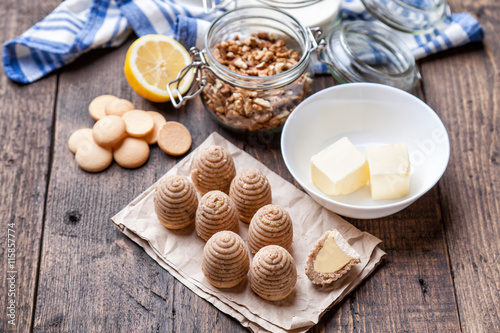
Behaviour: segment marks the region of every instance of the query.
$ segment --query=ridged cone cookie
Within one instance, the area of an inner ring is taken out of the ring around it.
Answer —
[[[265,246],[270,245],[278,245],[288,250],[292,244],[293,238],[293,226],[292,221],[288,212],[280,206],[271,204],[260,208],[253,217],[250,223],[247,241],[250,252],[255,253]]]
[[[297,280],[297,275],[296,266],[293,258],[288,251],[281,247],[276,245],[270,245],[263,248],[256,253],[252,261],[249,278],[249,283],[253,291],[262,298],[271,301],[277,301],[285,298],[294,290]]]
[[[231,231],[220,231],[212,236],[205,245],[202,258],[202,272],[210,283],[217,288],[230,288],[236,286],[246,278],[249,268],[249,261],[248,250],[244,242],[239,235]]]
[[[234,202],[238,211],[239,218],[242,222],[249,223],[256,212],[262,207],[272,203],[272,197],[271,188],[268,180],[260,170],[252,168],[242,170],[242,171],[237,174],[231,183],[229,195]]]
[[[202,195],[213,190],[219,190],[227,194],[229,193],[230,184],[236,173],[234,162],[232,156],[223,148],[216,145],[212,145],[201,150],[195,158],[191,167],[191,178],[193,183],[197,189]]]
[[[160,222],[168,229],[181,229],[189,226],[194,222],[198,203],[196,191],[194,187],[186,177],[174,175],[166,178],[158,184],[155,191],[154,202],[155,211]]]
[[[196,231],[198,235],[206,241],[213,235],[219,231],[228,230],[235,232],[237,232],[239,223],[236,208],[233,202],[228,195],[220,191],[210,191],[203,196],[200,200],[196,214]]]

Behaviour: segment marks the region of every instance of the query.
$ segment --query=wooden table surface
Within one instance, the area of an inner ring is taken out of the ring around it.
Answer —
[[[195,148],[213,131],[218,132],[290,182],[294,182],[281,157],[278,137],[240,136],[222,129],[209,118],[198,98],[179,111],[166,104],[152,104],[134,93],[125,80],[122,70],[126,51],[135,36],[117,49],[89,52],[72,64],[35,83],[23,86],[11,82],[2,71],[0,75],[0,240],[0,275],[2,282],[0,305],[0,332],[238,332],[247,330],[236,321],[197,296],[175,279],[113,225],[110,218],[178,162],[155,146],[146,165],[136,170],[123,169],[116,164],[98,174],[87,173],[78,168],[67,146],[67,138],[76,129],[94,125],[87,108],[90,101],[100,94],[112,94],[131,100],[139,109],[160,111],[169,120],[180,121],[190,129]],[[431,106],[441,118],[449,132],[451,152],[448,168],[439,183],[420,199],[405,210],[389,217],[372,220],[346,219],[354,225],[382,239],[382,248],[388,255],[379,268],[339,304],[326,313],[311,332],[500,332],[500,112],[500,4],[494,0],[451,0],[450,4],[454,12],[466,11],[478,18],[485,31],[485,41],[447,51],[420,61],[419,66],[423,78],[416,94]],[[60,1],[3,0],[0,4],[0,42],[14,38],[47,15]],[[15,231],[15,267],[8,267],[8,228]],[[15,326],[8,324],[7,309],[9,299],[15,299]],[[334,80],[326,76],[315,78],[315,91],[331,85]],[[15,297],[7,297],[13,280]]]

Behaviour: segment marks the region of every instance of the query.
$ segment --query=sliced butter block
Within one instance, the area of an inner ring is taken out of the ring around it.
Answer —
[[[369,178],[368,171],[368,167],[364,155],[350,142],[348,138],[344,137],[334,143],[311,158],[311,174],[313,183],[322,191],[328,195],[344,195],[352,193],[366,184]]]
[[[320,285],[327,285],[339,279],[351,269],[355,264],[360,263],[360,255],[349,244],[336,229],[325,233],[317,242],[311,251],[306,262],[305,269],[306,274],[312,283]]]
[[[366,153],[369,169],[369,173],[371,196],[373,200],[394,199],[403,197],[409,193],[410,175],[410,164],[407,146],[404,144],[397,144],[395,145],[375,146],[366,148]]]

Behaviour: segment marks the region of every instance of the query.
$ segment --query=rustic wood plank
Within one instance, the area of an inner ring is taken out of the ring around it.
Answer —
[[[138,170],[125,170],[115,164],[103,173],[92,175],[79,170],[66,146],[67,138],[73,130],[94,124],[86,110],[91,98],[108,92],[132,100],[138,108],[161,111],[168,119],[182,121],[193,133],[193,148],[198,145],[214,130],[262,161],[287,180],[294,181],[282,162],[279,147],[279,135],[263,136],[244,136],[228,132],[209,119],[198,98],[179,112],[166,105],[149,103],[134,94],[124,79],[121,68],[127,45],[117,50],[93,52],[65,70],[61,75],[56,110],[56,125],[53,167],[51,171],[41,271],[34,332],[83,331],[142,331],[153,332],[176,331],[246,331],[238,323],[195,295],[154,262],[145,252],[117,230],[108,219],[163,174],[179,160],[167,156],[157,148],[153,148],[149,162]],[[490,331],[500,324],[496,310],[500,307],[498,296],[498,229],[494,224],[498,219],[498,144],[498,113],[493,100],[498,93],[498,79],[492,75],[497,67],[494,57],[498,44],[495,8],[477,8],[467,4],[465,10],[480,10],[491,26],[487,33],[496,39],[489,42],[494,47],[483,52],[472,47],[451,51],[423,62],[424,91],[428,102],[442,117],[450,133],[454,130],[459,133],[452,140],[452,158],[449,169],[438,186],[406,210],[391,217],[371,221],[351,220],[354,225],[381,238],[388,256],[382,267],[340,304],[333,308],[312,331],[460,331]],[[318,89],[331,84],[331,78],[321,78],[314,83]],[[481,281],[479,298],[470,281]],[[468,243],[479,250],[473,253],[462,245]],[[482,83],[474,78],[475,73],[489,79]],[[25,214],[28,219],[41,215],[34,213]],[[456,71],[465,63],[465,72]],[[468,95],[472,81],[476,87]],[[9,92],[15,99],[20,93]],[[461,96],[471,96],[464,103]],[[450,262],[455,278],[449,272]],[[482,190],[483,197],[474,198]],[[39,209],[36,201],[32,209]],[[454,293],[458,298],[458,311]],[[460,54],[465,50],[472,54]]]
[[[453,288],[449,272],[448,259],[440,214],[439,200],[436,187],[432,191],[404,211],[389,217],[373,220],[359,220],[347,218],[353,225],[378,237],[383,240],[382,248],[387,252],[387,256],[379,269],[355,290],[343,301],[328,311],[318,325],[313,328],[311,332],[350,331],[370,331],[374,332],[387,331],[457,331],[459,326]],[[325,76],[315,78],[315,90],[330,86],[334,83],[331,78]],[[281,176],[299,186],[285,168],[285,172],[276,170]],[[424,95],[419,88],[415,93],[419,98]]]
[[[450,273],[437,187],[436,185],[432,190],[406,209],[394,215],[374,220],[360,220],[347,218],[353,225],[378,237],[383,241],[381,248],[387,252],[387,256],[379,268],[341,303],[332,308],[312,331],[317,332],[341,332],[345,331],[368,332],[411,332],[415,331],[430,332],[448,332],[460,330],[453,286]],[[418,97],[423,97],[423,92],[419,89],[414,92]],[[329,77],[321,80],[330,81]],[[323,86],[329,86],[326,81]]]
[[[103,94],[112,94],[132,100],[140,107],[142,101],[137,101],[124,79],[122,71],[126,47],[116,50],[93,52],[67,68],[61,76],[56,109],[56,127],[53,164],[47,211],[42,264],[34,332],[83,331],[170,331],[172,326],[172,307],[174,279],[152,260],[145,252],[126,237],[111,223],[110,218],[128,202],[138,195],[158,177],[156,170],[149,169],[125,170],[115,164],[100,174],[89,174],[78,168],[67,146],[67,139],[74,130],[84,127],[92,127],[94,122],[88,113],[88,103],[96,96]],[[164,166],[158,154],[152,153],[148,166]]]
[[[496,332],[500,326],[500,260],[500,229],[498,223],[500,219],[500,194],[498,185],[500,181],[500,119],[498,99],[500,95],[500,81],[498,76],[500,43],[500,7],[498,2],[490,0],[480,1],[451,1],[453,11],[468,11],[477,17],[485,30],[485,39],[483,44],[467,46],[448,52],[446,56],[434,58],[423,65],[424,74],[429,72],[425,85],[427,101],[440,115],[450,135],[451,153],[449,166],[440,184],[439,193],[442,203],[443,215],[450,259],[462,330],[466,332]]]
[[[2,282],[0,306],[0,332],[27,332],[31,329],[37,283],[41,241],[51,150],[54,105],[57,82],[57,75],[52,75],[45,79],[27,86],[22,86],[14,83],[7,78],[2,67],[0,75],[0,152],[0,221],[2,221],[2,231],[0,235],[0,256],[2,260],[0,267],[0,275]],[[5,0],[0,3],[0,41],[4,42],[17,36],[41,19],[47,14],[47,6],[56,6],[57,1],[38,2]]]
[[[438,198],[437,187],[403,211],[392,216],[375,220],[349,220],[357,227],[373,234],[383,240],[382,248],[387,252],[387,256],[379,269],[344,301],[324,317],[326,331],[342,331],[377,332],[381,331],[402,332],[455,332],[460,330],[452,282],[448,267],[448,261]]]
[[[80,331],[85,332],[98,331],[151,332],[184,331],[185,325],[204,325],[222,331],[236,331],[242,327],[228,316],[220,316],[212,306],[197,297],[152,260],[144,251],[120,232],[109,219],[161,176],[180,159],[169,157],[156,146],[152,148],[149,161],[141,168],[133,170],[124,169],[115,164],[102,173],[90,174],[79,169],[67,147],[67,140],[72,131],[84,127],[91,127],[94,123],[86,110],[92,98],[101,94],[112,94],[132,100],[137,108],[160,111],[170,120],[182,121],[193,133],[193,147],[198,145],[218,126],[206,120],[204,111],[199,107],[192,111],[183,109],[178,111],[163,104],[149,103],[135,94],[125,81],[122,71],[126,50],[131,41],[117,50],[94,52],[70,66],[61,74],[56,111],[56,128],[53,165],[49,190],[49,202],[47,208],[43,255],[34,332]],[[192,319],[193,312],[199,314],[197,322]]]
[[[191,102],[188,108],[176,111],[162,105],[153,105],[134,96],[126,85],[119,84],[121,72],[116,68],[125,48],[109,53],[103,53],[103,58],[89,64],[83,61],[62,75],[58,105],[56,144],[54,159],[54,176],[62,173],[60,177],[54,177],[49,192],[53,196],[50,206],[59,207],[46,218],[55,221],[62,212],[85,212],[86,217],[74,225],[48,224],[44,242],[61,244],[57,249],[49,248],[45,250],[35,331],[73,329],[77,324],[80,329],[90,329],[82,321],[82,303],[93,305],[84,314],[100,327],[111,327],[126,330],[158,325],[159,308],[172,319],[165,328],[180,332],[193,330],[208,331],[240,331],[244,329],[231,318],[220,313],[208,303],[200,299],[175,280],[168,284],[176,286],[163,292],[165,302],[155,302],[144,290],[150,281],[139,272],[147,267],[169,282],[172,278],[139,250],[116,254],[112,250],[114,240],[118,242],[124,238],[105,221],[177,162],[156,149],[147,165],[139,170],[124,170],[115,165],[99,175],[90,175],[78,170],[65,146],[70,132],[84,125],[89,127],[93,123],[84,107],[92,96],[102,93],[112,93],[133,99],[135,103],[146,109],[163,108],[168,120],[179,120],[190,128],[194,136],[194,146],[199,145],[212,130],[218,130],[227,138],[265,163],[276,172],[289,180],[293,180],[281,160],[279,149],[279,136],[244,136],[223,130],[208,117],[199,100]],[[456,327],[458,323],[441,228],[435,203],[436,191],[404,215],[379,221],[359,222],[359,227],[389,241],[385,248],[395,264],[389,263],[357,292],[350,302],[341,303],[342,310],[331,310],[318,328],[348,327],[353,317],[353,309],[358,312],[357,319],[363,324],[353,323],[351,327],[361,327],[368,330],[414,329],[425,327],[429,330]],[[97,252],[102,264],[91,264],[75,269],[79,261],[87,261],[88,251]],[[97,284],[89,286],[81,281],[73,290],[66,287],[80,276],[93,276]],[[103,308],[102,299],[110,299],[110,295],[119,296],[120,309]],[[433,230],[430,238],[437,247],[422,243],[422,233]],[[320,78],[316,84],[318,89],[333,84],[330,78]],[[120,279],[111,273],[102,271],[102,267],[112,267],[111,272],[128,273]],[[124,312],[133,314],[117,326],[117,316]],[[57,283],[66,288],[67,300],[61,297]],[[383,321],[395,311],[400,314],[390,322]],[[106,237],[99,236],[92,225],[97,223],[99,231],[105,233]],[[113,179],[124,179],[118,189],[114,185]],[[61,260],[61,256],[74,258],[73,262]],[[124,261],[128,264],[124,268],[115,265]],[[436,295],[428,302],[426,293]],[[84,297],[85,302],[68,301]],[[440,298],[451,300],[451,307],[448,301],[439,303]],[[444,284],[439,284],[444,276],[449,278]],[[374,323],[365,313],[377,318]],[[422,217],[421,210],[431,212]],[[125,190],[134,183],[135,189]],[[111,90],[97,91],[110,86]],[[388,285],[384,290],[379,287],[384,284]],[[73,246],[81,250],[72,251]],[[430,318],[436,320],[426,324]],[[110,287],[109,281],[116,281]],[[405,238],[409,232],[413,236]]]

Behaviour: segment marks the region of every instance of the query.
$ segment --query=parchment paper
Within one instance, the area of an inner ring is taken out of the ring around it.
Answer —
[[[190,166],[194,157],[201,148],[209,145],[216,144],[226,149],[233,157],[237,171],[251,167],[259,169],[265,174],[271,184],[273,203],[281,206],[289,212],[293,222],[294,238],[290,251],[297,265],[298,280],[294,291],[286,299],[276,302],[263,300],[252,291],[246,280],[236,287],[229,289],[217,289],[207,281],[201,271],[201,261],[203,248],[206,243],[195,233],[194,226],[181,231],[172,231],[163,227],[158,220],[154,211],[153,197],[156,182],[111,219],[122,232],[142,247],[154,260],[195,293],[210,302],[220,310],[232,316],[254,332],[304,332],[317,323],[322,315],[332,306],[337,303],[371,273],[380,262],[385,254],[378,246],[381,241],[368,233],[362,232],[334,213],[324,208],[303,192],[267,168],[260,162],[232,144],[217,133],[212,133],[202,144],[163,176],[175,174],[189,177]],[[361,256],[361,263],[357,265],[345,276],[329,287],[319,287],[312,284],[304,273],[304,265],[310,250],[323,233],[336,228]],[[248,224],[240,222],[238,234],[246,241]]]

